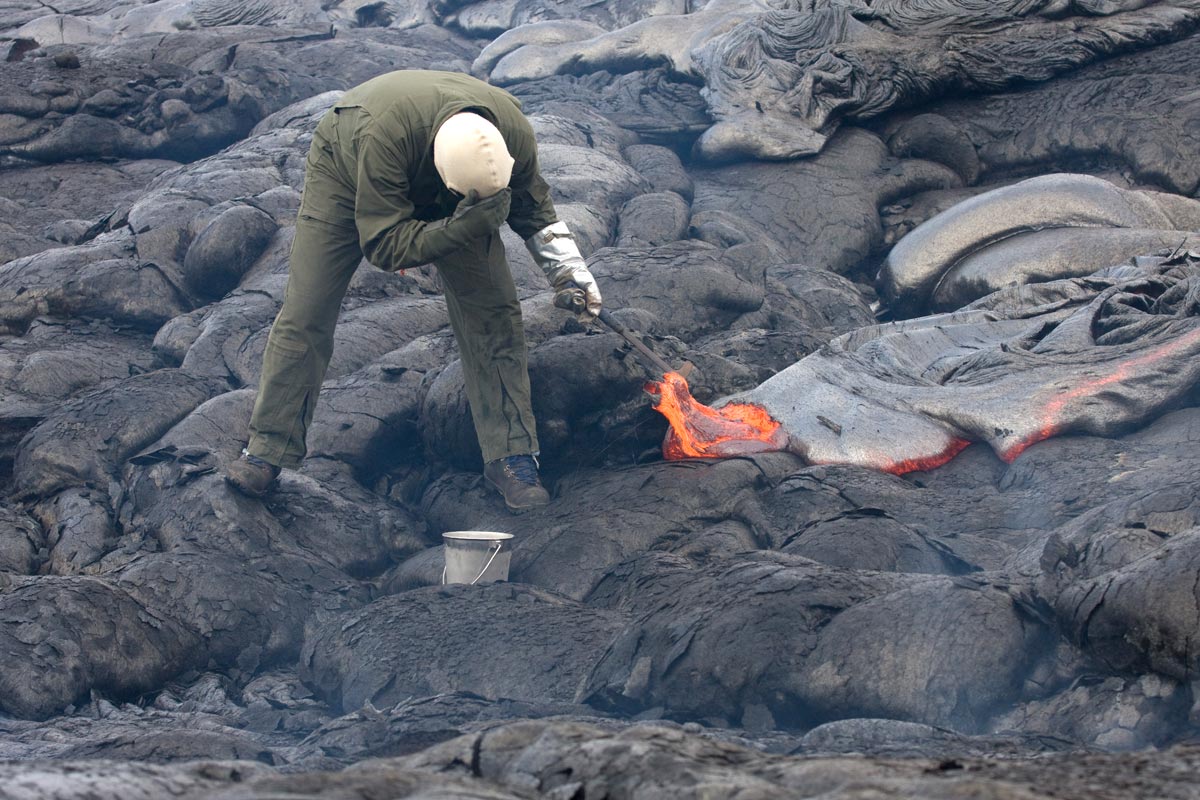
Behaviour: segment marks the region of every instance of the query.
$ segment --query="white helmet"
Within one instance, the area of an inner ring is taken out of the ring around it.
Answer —
[[[445,185],[452,190],[464,195],[473,190],[482,198],[492,196],[508,185],[514,163],[498,128],[480,115],[470,112],[461,112],[451,116],[441,125],[434,138],[434,164]]]

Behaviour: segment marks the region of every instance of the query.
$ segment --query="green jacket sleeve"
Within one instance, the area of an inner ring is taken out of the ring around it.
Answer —
[[[357,161],[357,185],[355,201],[355,221],[363,254],[371,264],[388,271],[396,271],[433,262],[462,246],[462,242],[456,237],[448,236],[444,225],[413,219],[414,207],[410,200],[407,173],[408,156],[397,141],[367,133],[360,142]]]
[[[532,128],[526,120],[522,117],[522,129],[519,135],[512,137],[510,152],[515,161],[513,174],[510,180],[512,195],[511,208],[507,221],[510,227],[525,241],[542,229],[558,221],[557,213],[550,196],[550,187],[540,174],[535,137]]]

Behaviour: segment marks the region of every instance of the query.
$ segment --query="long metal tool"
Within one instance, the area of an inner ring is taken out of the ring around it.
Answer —
[[[612,316],[608,309],[602,309],[598,316],[599,320],[620,336],[657,369],[663,373],[674,372],[685,378],[693,371],[694,365],[689,361],[685,361],[681,367],[676,369],[654,352],[632,331]],[[566,308],[578,314],[586,310],[586,296],[582,290],[573,290],[567,295],[556,295],[556,305]],[[561,302],[560,297],[568,297],[568,303]]]

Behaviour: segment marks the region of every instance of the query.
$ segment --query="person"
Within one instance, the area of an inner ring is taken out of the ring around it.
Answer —
[[[347,91],[318,124],[309,150],[284,302],[269,333],[246,449],[225,471],[225,480],[247,496],[265,496],[283,468],[297,468],[306,454],[306,437],[333,348],[334,330],[342,298],[361,259],[390,272],[433,262],[442,279],[450,321],[462,362],[466,391],[485,465],[484,476],[516,513],[550,502],[538,474],[538,448],[520,306],[499,233],[505,222],[520,236],[558,294],[583,292],[587,301],[580,321],[590,321],[601,312],[601,294],[566,224],[559,220],[539,168],[534,132],[517,99],[502,90],[464,74],[407,69],[381,75]]]

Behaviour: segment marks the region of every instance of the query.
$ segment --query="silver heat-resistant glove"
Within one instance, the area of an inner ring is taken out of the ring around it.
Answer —
[[[543,270],[556,293],[555,304],[561,307],[570,307],[570,303],[559,302],[558,295],[581,290],[585,297],[585,308],[579,315],[580,322],[589,323],[599,315],[602,307],[602,298],[596,282],[589,270],[570,231],[564,222],[559,221],[547,226],[526,240],[525,244],[538,266]]]

